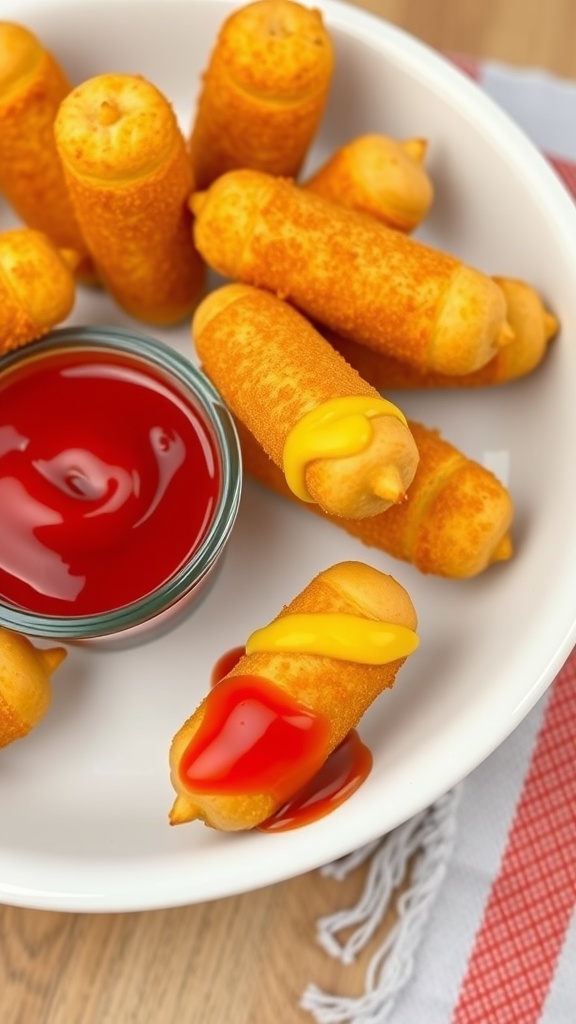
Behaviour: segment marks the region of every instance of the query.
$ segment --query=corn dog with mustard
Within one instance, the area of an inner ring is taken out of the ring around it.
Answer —
[[[422,573],[450,579],[466,579],[476,576],[494,563],[508,560],[514,555],[510,533],[513,517],[513,502],[507,489],[492,472],[462,453],[436,431],[410,420],[409,425],[418,446],[420,461],[405,501],[375,516],[360,520],[328,515],[319,506],[301,503],[288,487],[282,474],[242,424],[237,421],[245,474],[264,486],[316,513],[360,540],[369,547],[378,549],[397,559],[410,563]]]
[[[137,75],[105,74],[85,81],[64,98],[55,121],[56,142],[74,208],[101,280],[119,305],[138,320],[154,324],[173,324],[190,314],[204,284],[204,266],[192,242],[187,198],[194,183],[183,137],[169,102],[154,85]]]
[[[36,646],[26,637],[5,628],[0,628],[0,748],[26,736],[32,731],[48,711],[51,701],[51,677],[68,654],[61,646],[42,649]]]
[[[422,222],[432,205],[434,194],[433,182],[423,166],[428,142],[420,138],[397,140],[388,136],[373,133],[356,137],[340,148],[312,175],[301,184],[303,188],[352,209],[369,214],[390,227],[410,233]]]
[[[42,336],[65,319],[73,308],[76,293],[74,271],[77,265],[77,254],[68,250],[58,250],[44,233],[28,228],[19,228],[0,233],[0,354],[16,348]]]
[[[501,290],[494,281],[449,255],[425,245],[364,215],[304,190],[288,180],[246,169],[223,174],[209,189],[191,196],[196,244],[208,264],[224,276],[267,289],[289,300],[307,316],[362,344],[405,361],[423,371],[434,370],[456,375],[471,372],[483,365],[514,337],[506,318],[506,304]]]
[[[230,284],[210,293],[197,308],[192,325],[193,340],[203,368],[234,414],[245,423],[286,476],[290,487],[306,501],[315,501],[332,514],[363,518],[372,515],[403,499],[415,471],[418,457],[416,446],[401,412],[358,376],[300,313],[273,295],[250,286]]]
[[[190,140],[190,151],[197,187],[204,188],[225,171],[240,167],[249,167],[292,177],[298,173],[324,111],[334,65],[333,47],[320,12],[289,0],[259,0],[233,11],[222,26],[204,76]]]
[[[173,825],[200,819],[213,828],[228,831],[253,828],[261,824],[312,777],[382,691],[393,686],[400,667],[418,645],[416,612],[407,591],[391,577],[361,562],[341,562],[321,572],[269,624],[251,634],[246,643],[246,653],[222,680],[215,686],[173,738],[169,757],[172,783],[177,794],[169,819]],[[272,725],[258,741],[248,727],[240,738],[237,727],[239,704],[246,722],[254,705]],[[305,723],[287,727],[286,717]],[[299,729],[306,732],[306,738],[294,736]]]
[[[545,306],[537,291],[524,281],[509,278],[493,277],[504,293],[507,305],[507,318],[514,333],[514,340],[483,367],[469,374],[456,377],[434,372],[421,373],[415,368],[392,357],[376,352],[329,331],[321,331],[351,365],[370,383],[379,390],[433,388],[470,388],[501,384],[526,376],[538,367],[545,357],[550,343],[559,329],[558,320]]]
[[[92,280],[94,275],[86,244],[83,238],[68,194],[53,135],[53,125],[60,104],[71,88],[68,78],[52,54],[45,49],[35,35],[26,28],[16,23],[0,21],[0,190],[24,224],[47,234],[57,247],[75,250],[79,257],[77,275],[82,280]]]

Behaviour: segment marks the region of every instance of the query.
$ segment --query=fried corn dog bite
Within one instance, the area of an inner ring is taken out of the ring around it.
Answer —
[[[20,228],[0,233],[0,354],[16,348],[42,336],[65,319],[73,308],[75,297],[74,271],[77,265],[77,255],[69,250],[58,250],[44,233],[28,228]]]
[[[450,579],[467,579],[478,575],[494,563],[508,560],[514,555],[510,531],[513,519],[513,502],[507,489],[492,473],[480,464],[468,458],[437,432],[409,419],[409,426],[418,446],[420,461],[405,501],[383,513],[361,520],[330,516],[316,505],[303,505],[287,486],[282,474],[242,424],[237,422],[245,473],[254,480],[278,494],[300,504],[356,537],[369,547],[378,549],[397,559],[410,563],[422,573]]]
[[[72,87],[55,57],[45,49],[35,35],[26,28],[16,23],[0,21],[0,190],[23,222],[28,226],[46,233],[56,246],[77,251],[79,258],[77,276],[83,280],[93,280],[93,268],[68,193],[54,139],[53,125],[60,104]]]
[[[382,691],[393,686],[400,667],[418,645],[416,612],[408,593],[396,580],[361,562],[339,562],[320,573],[268,625],[252,633],[246,644],[246,653],[209,694],[173,738],[169,756],[172,783],[177,794],[169,819],[173,825],[197,819],[216,829],[228,831],[253,828],[263,822],[312,777]],[[246,700],[265,706],[272,731],[284,716],[303,716],[307,738],[299,748],[292,733],[272,734],[268,750],[255,749],[256,770],[242,771],[242,756],[252,751],[236,747],[235,708],[244,700],[245,717],[251,713]]]
[[[302,189],[288,180],[245,169],[224,174],[207,190],[191,196],[196,244],[208,264],[224,276],[265,288],[290,301],[306,315],[337,332],[379,352],[385,352],[424,371],[435,370],[456,375],[471,372],[488,362],[514,335],[506,319],[506,305],[501,289],[488,277],[451,256],[423,244],[366,216]]]
[[[443,388],[471,388],[502,384],[528,375],[540,365],[548,350],[549,344],[559,330],[559,321],[545,306],[538,292],[527,283],[517,279],[493,277],[504,293],[507,305],[507,318],[514,333],[514,340],[478,371],[456,377],[434,372],[421,373],[415,368],[392,357],[378,353],[329,331],[321,332],[357,371],[378,390],[396,389]]]
[[[51,703],[51,677],[68,654],[63,647],[38,648],[26,637],[4,628],[0,628],[0,747],[4,747],[30,733],[45,715]]]
[[[204,188],[225,171],[240,167],[250,167],[274,174],[297,175],[324,111],[333,70],[333,47],[319,11],[288,0],[260,0],[238,9],[229,16],[222,26],[204,76],[190,141],[190,149],[194,175],[198,187]]]
[[[369,214],[390,227],[409,233],[421,223],[431,207],[434,194],[433,184],[423,164],[427,148],[426,139],[414,138],[400,141],[385,135],[368,134],[353,139],[339,149],[309,178],[302,183],[303,188],[352,209]]]
[[[193,182],[184,140],[169,102],[154,85],[137,75],[105,74],[85,81],[62,101],[55,123],[56,143],[76,213],[102,282],[120,306],[137,319],[151,324],[173,324],[190,313],[204,284],[204,266],[192,242],[187,201]]]
[[[286,476],[290,487],[306,501],[315,501],[334,514],[361,517],[372,515],[403,499],[415,471],[418,456],[416,446],[401,412],[358,376],[303,316],[274,295],[249,286],[230,284],[210,293],[197,308],[192,325],[193,340],[204,370],[231,409],[253,433]]]

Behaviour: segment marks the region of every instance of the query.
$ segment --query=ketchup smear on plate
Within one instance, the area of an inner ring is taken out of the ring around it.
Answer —
[[[202,416],[180,394],[138,361],[111,353],[74,350],[30,359],[0,376],[0,596],[6,601],[39,614],[80,615],[106,612],[145,597],[174,574],[200,544],[210,524],[220,489],[220,471],[214,443]]]

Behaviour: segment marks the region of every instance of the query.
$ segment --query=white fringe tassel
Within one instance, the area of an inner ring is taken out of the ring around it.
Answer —
[[[312,1014],[318,1024],[383,1024],[388,1018],[396,997],[411,975],[415,955],[426,926],[429,913],[444,879],[455,836],[457,808],[461,786],[457,786],[428,808],[385,836],[321,869],[325,876],[341,880],[369,859],[370,863],[363,893],[355,906],[321,918],[318,922],[318,941],[328,954],[344,964],[352,963],[377,930],[396,890],[404,878],[413,857],[409,887],[396,900],[397,920],[370,961],[366,973],[364,994],[358,997],[342,997],[325,992],[311,983],[302,994],[301,1007]],[[358,925],[343,945],[336,937],[339,932]]]

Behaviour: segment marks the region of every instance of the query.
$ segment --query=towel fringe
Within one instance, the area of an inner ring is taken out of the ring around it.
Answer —
[[[385,836],[323,868],[322,875],[341,881],[370,860],[363,891],[356,905],[320,918],[317,924],[317,940],[327,953],[344,964],[352,964],[376,932],[396,891],[410,869],[409,885],[395,900],[397,920],[368,964],[365,979],[365,992],[359,997],[337,996],[323,991],[313,983],[306,987],[301,999],[301,1008],[311,1013],[318,1024],[382,1024],[388,1017],[397,995],[411,975],[416,952],[425,929],[430,910],[441,887],[452,850],[456,828],[456,816],[462,783],[423,811]],[[337,937],[341,931],[356,927],[343,944]]]

